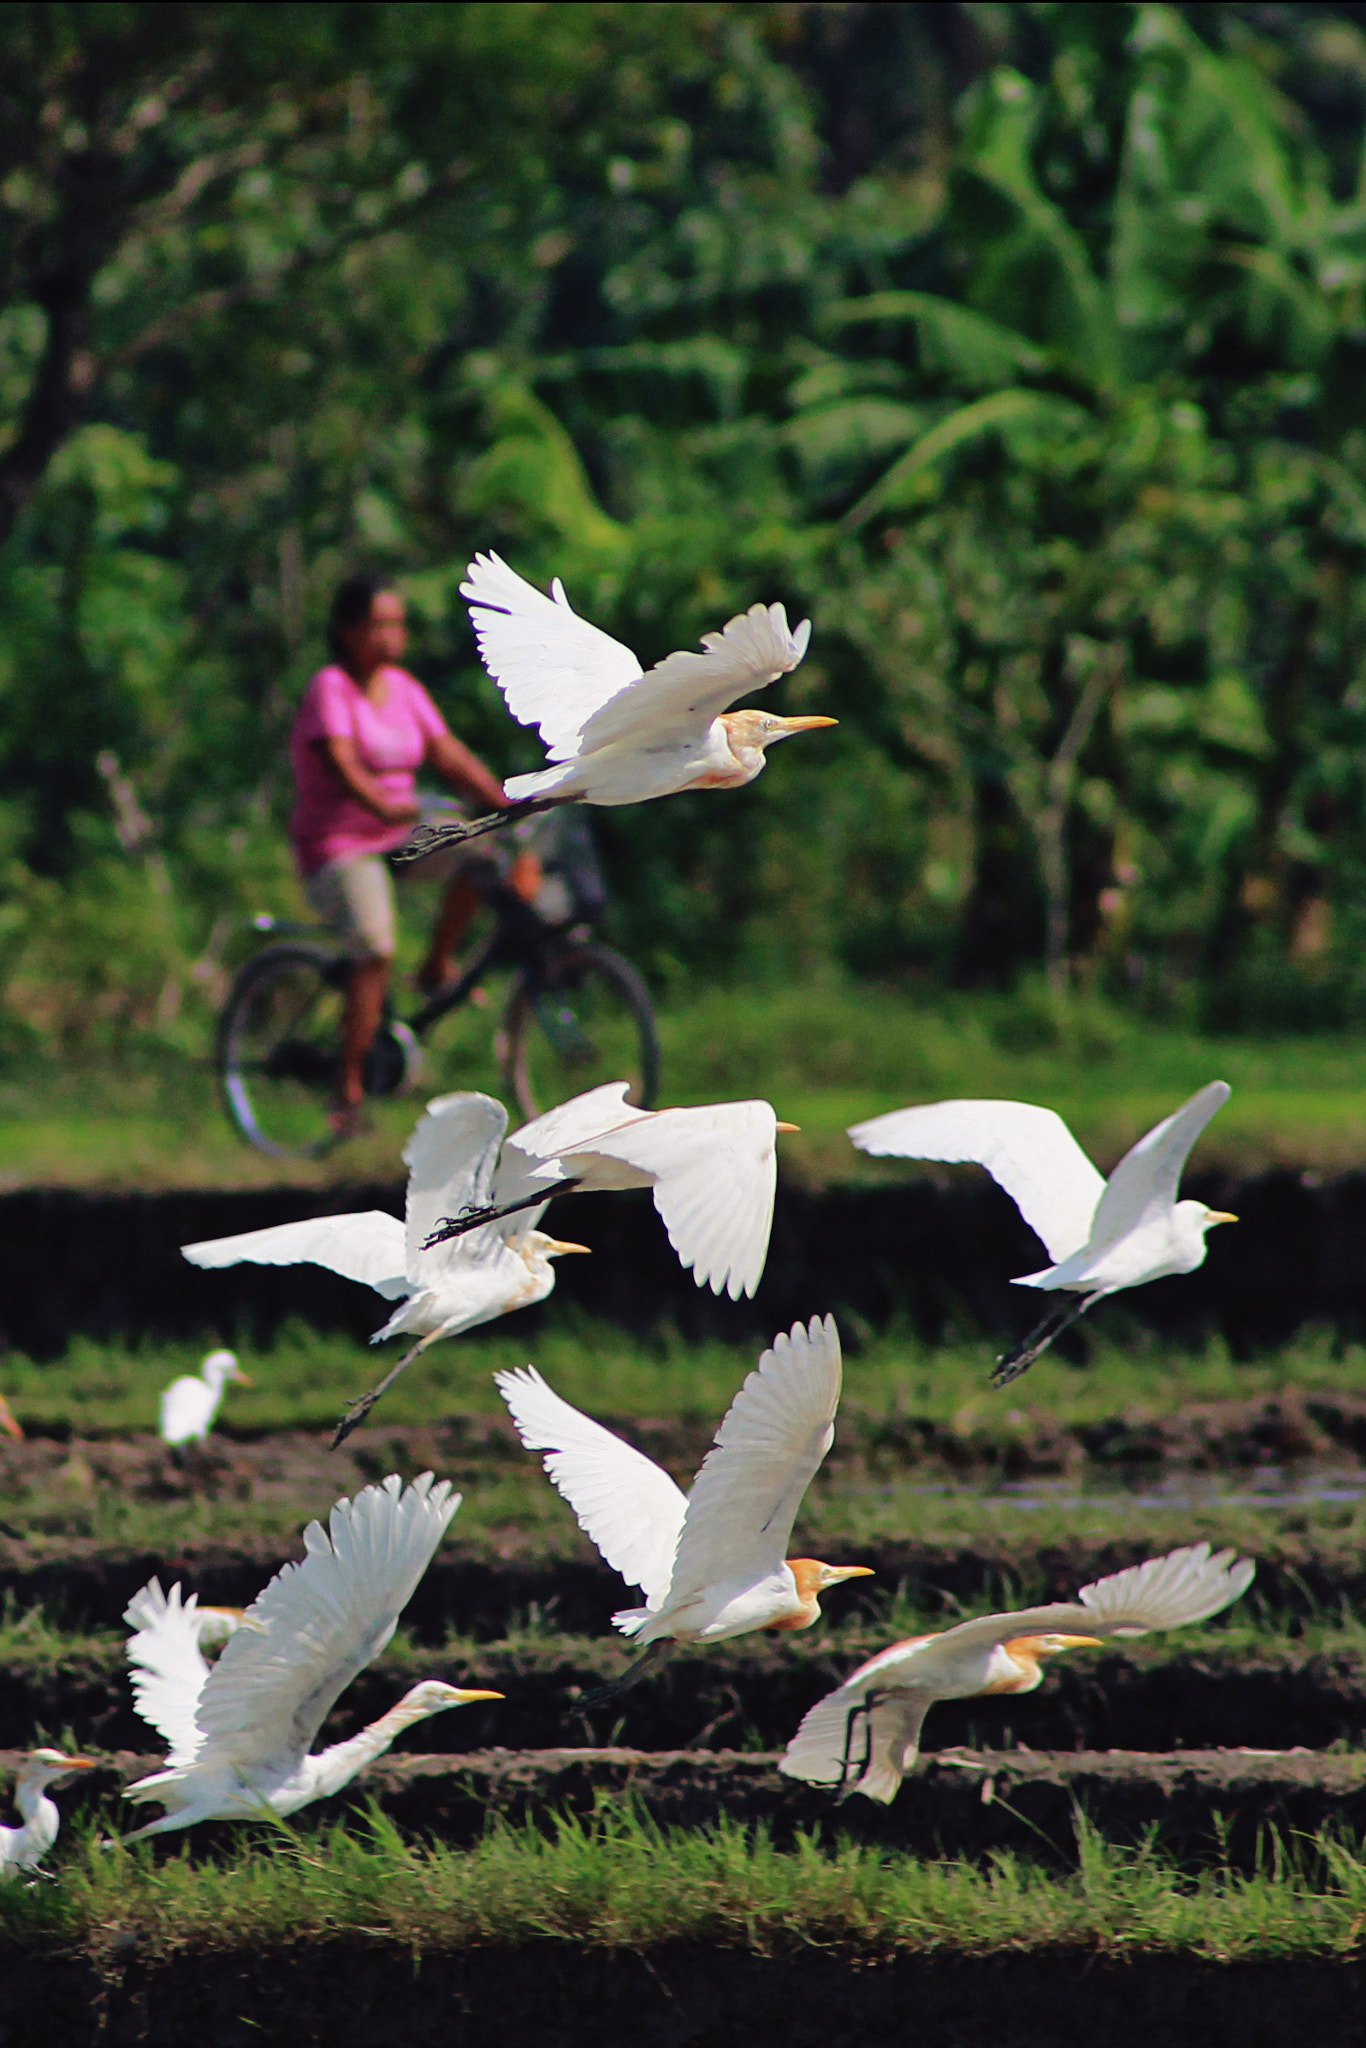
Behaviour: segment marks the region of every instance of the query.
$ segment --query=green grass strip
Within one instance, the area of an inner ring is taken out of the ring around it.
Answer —
[[[1222,1866],[1185,1874],[1150,1850],[1109,1846],[1079,1817],[1079,1866],[1065,1873],[1014,1855],[996,1854],[984,1866],[920,1860],[847,1842],[828,1852],[805,1838],[781,1853],[762,1835],[729,1823],[701,1833],[659,1829],[628,1806],[606,1802],[592,1820],[561,1819],[548,1836],[498,1823],[472,1852],[411,1845],[375,1810],[359,1835],[337,1826],[314,1836],[283,1825],[246,1830],[221,1858],[198,1860],[192,1844],[159,1860],[151,1847],[105,1849],[93,1840],[73,1844],[56,1880],[0,1884],[0,1944],[11,1952],[114,1954],[162,1955],[354,1938],[396,1943],[416,1954],[553,1939],[610,1950],[698,1942],[765,1955],[815,1948],[874,1957],[913,1952],[985,1954],[1045,1948],[1083,1948],[1094,1953],[1178,1952],[1211,1959],[1337,1957],[1357,1952],[1366,1917],[1366,1868],[1353,1848],[1324,1836],[1289,1844],[1268,1835],[1261,1868],[1250,1876]]]

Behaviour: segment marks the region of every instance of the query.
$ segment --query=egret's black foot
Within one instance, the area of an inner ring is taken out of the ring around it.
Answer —
[[[416,827],[407,840],[392,853],[391,857],[396,863],[404,865],[423,858],[444,846],[462,843],[487,833],[509,822],[511,811],[500,811],[470,820],[459,820],[438,824],[427,824]]]
[[[422,1249],[427,1250],[469,1232],[485,1223],[496,1219],[498,1212],[490,1205],[464,1212],[459,1218],[446,1217],[442,1219],[436,1228],[423,1243]]]
[[[378,1398],[378,1389],[360,1397],[349,1406],[337,1426],[330,1448],[335,1449],[341,1445],[353,1430],[365,1420]]]
[[[992,1387],[1001,1387],[1009,1384],[1024,1374],[1060,1334],[1100,1297],[1099,1292],[1066,1301],[1052,1312],[1015,1347],[999,1358],[991,1376]]]
[[[674,1647],[672,1639],[661,1638],[647,1647],[641,1656],[617,1679],[609,1682],[582,1696],[577,1704],[580,1710],[589,1710],[600,1704],[616,1698],[639,1683],[642,1678],[659,1665]]]

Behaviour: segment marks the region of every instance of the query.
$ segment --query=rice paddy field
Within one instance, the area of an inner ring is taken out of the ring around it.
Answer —
[[[608,1622],[621,1590],[509,1428],[490,1374],[529,1355],[513,1324],[437,1349],[336,1454],[327,1445],[338,1409],[367,1382],[374,1354],[298,1325],[241,1358],[254,1384],[232,1391],[209,1451],[187,1466],[152,1431],[158,1388],[200,1359],[202,1346],[73,1343],[60,1361],[5,1360],[4,1387],[27,1438],[0,1445],[0,1750],[77,1744],[102,1767],[61,1798],[67,1821],[46,1878],[0,1886],[0,2040],[83,2041],[446,2040],[498,2028],[510,2040],[863,2040],[1054,2042],[1101,2024],[1112,2039],[1280,2040],[1311,2011],[1324,2041],[1360,2039],[1366,1892],[1366,1351],[1327,1331],[1256,1359],[1096,1337],[1083,1363],[1047,1359],[1006,1397],[989,1393],[987,1342],[931,1348],[892,1330],[851,1344],[837,1444],[804,1508],[795,1548],[876,1571],[828,1596],[816,1630],[677,1655],[652,1681],[591,1713],[581,1696],[627,1662]],[[122,1606],[154,1570],[222,1603],[247,1603],[336,1497],[390,1470],[454,1478],[465,1501],[393,1644],[339,1703],[325,1738],[351,1733],[422,1676],[497,1689],[507,1697],[424,1723],[342,1797],[276,1826],[219,1827],[123,1849],[118,1789],[157,1754],[124,1675]],[[1087,1578],[1200,1537],[1257,1557],[1252,1594],[1208,1626],[1060,1659],[1034,1695],[943,1704],[927,1722],[923,1765],[888,1809],[782,1779],[776,1758],[807,1707],[875,1647],[980,1611],[1074,1590]],[[545,1376],[687,1481],[755,1350],[637,1335],[572,1316],[539,1332],[533,1354]]]
[[[176,1299],[194,1341],[137,1334],[138,1314],[176,1274],[175,1204],[234,1187],[354,1207],[346,1181],[388,1200],[415,1103],[381,1104],[368,1137],[315,1166],[262,1161],[233,1144],[202,1067],[171,1053],[86,1073],[35,1068],[0,1078],[0,1170],[11,1228],[29,1230],[41,1188],[58,1189],[41,1235],[9,1251],[9,1293],[24,1292],[26,1263],[137,1210],[116,1251],[72,1244],[70,1319],[55,1299],[32,1357],[12,1335],[0,1379],[26,1438],[0,1441],[0,1767],[41,1741],[81,1747],[100,1767],[60,1795],[65,1827],[43,1878],[0,1884],[0,2042],[90,2043],[438,2042],[861,2044],[873,2035],[926,2048],[1024,2048],[1073,2040],[1276,2043],[1309,2026],[1322,2044],[1366,2035],[1366,1353],[1357,1298],[1333,1293],[1357,1215],[1350,1171],[1366,1154],[1366,1044],[1339,1039],[1222,1043],[1026,998],[930,1008],[821,990],[703,997],[664,1016],[669,1099],[766,1093],[802,1130],[783,1151],[806,1237],[780,1215],[782,1287],[811,1259],[826,1198],[874,1199],[910,1170],[852,1154],[844,1123],[918,1097],[998,1093],[1053,1103],[1107,1167],[1142,1130],[1216,1073],[1235,1086],[1193,1166],[1261,1190],[1259,1217],[1211,1257],[1212,1290],[1188,1337],[1110,1306],[1006,1393],[987,1386],[1013,1253],[999,1235],[981,1245],[996,1291],[926,1321],[909,1267],[866,1312],[831,1287],[847,1358],[837,1444],[805,1502],[794,1549],[875,1571],[827,1596],[818,1628],[679,1654],[634,1691],[592,1710],[583,1697],[628,1663],[609,1622],[622,1590],[512,1432],[491,1374],[533,1360],[560,1393],[618,1429],[686,1484],[762,1341],[724,1317],[689,1325],[690,1286],[649,1314],[607,1315],[564,1286],[544,1310],[435,1348],[337,1453],[328,1447],[338,1412],[375,1377],[365,1302],[248,1315],[232,1294]],[[342,1795],[281,1824],[210,1828],[124,1848],[121,1788],[158,1757],[125,1675],[123,1607],[153,1573],[220,1603],[246,1605],[336,1499],[388,1472],[452,1478],[465,1500],[392,1644],[341,1699],[323,1739],[351,1734],[422,1677],[499,1690],[506,1697],[424,1722]],[[807,1706],[888,1641],[1042,1597],[1196,1539],[1236,1548],[1259,1566],[1250,1596],[1206,1626],[1059,1658],[1033,1695],[941,1704],[927,1719],[922,1762],[889,1808],[793,1783],[776,1764]],[[252,1386],[232,1389],[205,1454],[181,1461],[154,1434],[158,1391],[221,1340],[235,1344]],[[488,1016],[469,1015],[434,1063],[432,1087],[492,1085]],[[648,1209],[621,1235],[594,1214],[601,1265],[652,1252]],[[1278,1303],[1276,1335],[1227,1314],[1253,1283]],[[1318,1216],[1333,1221],[1302,1308],[1293,1299]],[[1278,1255],[1276,1215],[1285,1190],[1300,1190],[1295,1235]],[[143,1261],[120,1295],[119,1259]]]

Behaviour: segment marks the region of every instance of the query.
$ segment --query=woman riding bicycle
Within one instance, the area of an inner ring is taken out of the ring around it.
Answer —
[[[414,788],[417,769],[428,765],[483,810],[507,804],[500,782],[450,731],[424,686],[398,664],[407,646],[403,598],[381,579],[356,575],[341,583],[331,605],[327,638],[334,660],[313,676],[290,735],[295,798],[289,833],[305,892],[314,912],[336,932],[350,960],[339,1082],[329,1119],[337,1136],[349,1135],[360,1124],[365,1058],[381,1020],[395,942],[394,884],[383,856],[401,844],[420,812]],[[430,948],[417,977],[422,988],[435,989],[451,976],[451,958],[480,901],[468,871],[478,856],[456,861]]]

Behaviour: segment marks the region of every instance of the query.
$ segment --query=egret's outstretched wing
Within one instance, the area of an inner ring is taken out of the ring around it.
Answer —
[[[1095,1217],[1093,1234],[1097,1243],[1107,1243],[1137,1227],[1151,1209],[1165,1212],[1177,1199],[1180,1179],[1188,1157],[1203,1129],[1232,1093],[1229,1085],[1217,1080],[1204,1087],[1136,1143],[1114,1169]]]
[[[396,1474],[336,1504],[326,1532],[316,1521],[304,1530],[305,1560],[283,1566],[248,1611],[249,1624],[231,1637],[204,1684],[197,1715],[202,1741],[195,1762],[204,1767],[226,1763],[240,1769],[298,1761],[308,1752],[328,1712],[347,1685],[383,1650],[461,1500],[448,1482],[435,1482],[428,1472],[404,1488]]]
[[[210,1270],[244,1262],[272,1265],[315,1263],[368,1287],[393,1300],[411,1291],[406,1275],[404,1231],[398,1220],[383,1212],[373,1211],[309,1219],[180,1247],[188,1262]]]
[[[560,1163],[562,1155],[627,1126],[651,1119],[652,1113],[635,1108],[626,1101],[628,1082],[603,1084],[569,1100],[524,1125],[505,1141],[492,1193],[496,1207],[512,1203],[569,1176]],[[517,1227],[526,1228],[525,1215]]]
[[[196,1595],[183,1596],[178,1582],[166,1596],[155,1577],[129,1601],[123,1620],[134,1632],[126,1645],[135,1708],[144,1720],[159,1733],[169,1747],[168,1768],[192,1763],[203,1737],[195,1719],[200,1696],[210,1668],[201,1651]]]
[[[486,1095],[471,1091],[446,1095],[430,1102],[406,1143],[402,1157],[410,1169],[406,1203],[405,1252],[407,1270],[414,1280],[427,1281],[454,1261],[469,1257],[472,1247],[454,1239],[424,1251],[426,1240],[446,1217],[457,1217],[468,1208],[486,1206],[491,1199],[500,1147],[508,1122],[505,1106]]]
[[[825,1316],[776,1337],[733,1400],[691,1490],[666,1604],[673,1608],[705,1589],[735,1579],[757,1579],[782,1567],[800,1502],[832,1443],[841,1385],[841,1352],[833,1317]]]
[[[524,1446],[544,1454],[545,1470],[602,1556],[629,1584],[639,1587],[651,1607],[659,1605],[669,1584],[687,1506],[684,1494],[658,1465],[555,1394],[534,1367],[494,1374]]]
[[[733,1298],[754,1293],[764,1268],[772,1222],[776,1177],[776,1119],[771,1105],[760,1100],[665,1110],[639,1118],[577,1150],[565,1150],[560,1157],[567,1173],[581,1163],[618,1162],[653,1182],[654,1201],[682,1265],[693,1270],[696,1282]]]
[[[812,1783],[841,1785],[846,1791],[856,1790],[885,1803],[895,1796],[905,1772],[916,1759],[924,1717],[937,1696],[931,1688],[915,1684],[909,1669],[902,1670],[908,1652],[920,1638],[910,1644],[898,1643],[860,1667],[847,1681],[808,1710],[778,1766],[783,1774]]]
[[[1255,1564],[1226,1549],[1212,1554],[1207,1542],[1177,1550],[1083,1587],[1075,1602],[1052,1603],[1025,1610],[974,1618],[933,1638],[921,1656],[928,1673],[939,1645],[949,1657],[978,1645],[1042,1633],[1074,1633],[1123,1637],[1200,1622],[1221,1611],[1245,1592],[1255,1573]]]
[[[549,598],[513,571],[495,554],[477,555],[469,566],[460,593],[469,600],[472,620],[484,664],[497,683],[513,716],[521,724],[538,726],[553,761],[574,757],[581,728],[611,697],[642,674],[634,653],[573,612],[557,578]]]
[[[713,719],[743,695],[767,685],[800,664],[810,639],[809,620],[790,631],[783,604],[755,604],[721,629],[703,636],[704,653],[674,652],[609,701],[583,725],[577,751],[583,755],[618,742],[638,741],[643,745],[658,746],[694,733],[700,738]]]
[[[874,1156],[898,1156],[983,1166],[1016,1203],[1025,1220],[1043,1242],[1055,1264],[1087,1245],[1106,1183],[1059,1116],[1042,1106],[1003,1100],[963,1099],[905,1108],[851,1126],[847,1134],[856,1146]]]

